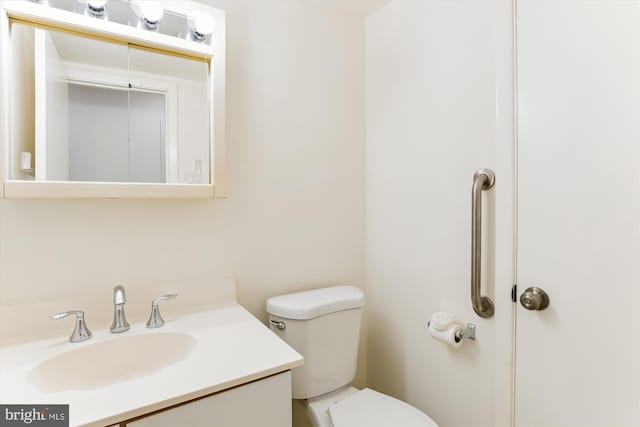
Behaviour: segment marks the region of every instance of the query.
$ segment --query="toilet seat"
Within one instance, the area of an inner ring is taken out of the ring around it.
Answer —
[[[407,403],[376,391],[365,388],[329,406],[328,410],[333,427],[437,427],[437,425],[428,415]]]

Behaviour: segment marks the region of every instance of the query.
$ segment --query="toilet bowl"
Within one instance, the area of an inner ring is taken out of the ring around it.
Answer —
[[[352,286],[336,286],[272,297],[267,300],[270,328],[304,357],[304,366],[292,370],[292,397],[303,401],[312,424],[316,427],[438,427],[436,423],[425,413],[405,402],[368,388],[362,390],[349,386],[355,377],[362,309],[364,305],[364,295],[359,289]]]
[[[306,400],[305,405],[309,417],[314,427],[437,427],[437,425],[428,415],[407,403],[387,395],[368,388],[361,390],[350,386],[340,390],[328,393],[320,397]]]

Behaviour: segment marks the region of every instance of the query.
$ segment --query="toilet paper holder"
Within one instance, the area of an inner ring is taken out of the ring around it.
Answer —
[[[472,323],[467,323],[465,328],[456,330],[455,334],[455,338],[456,342],[460,342],[461,340],[465,338],[470,339],[475,341],[476,337],[475,333],[476,331],[476,325]]]
[[[476,337],[476,325],[472,323],[467,323],[465,329],[459,328],[455,331],[454,337],[456,344],[466,338],[475,341]],[[431,321],[427,321],[427,327],[431,326]]]

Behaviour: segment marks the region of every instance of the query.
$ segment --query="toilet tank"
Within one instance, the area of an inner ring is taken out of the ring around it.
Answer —
[[[292,370],[292,398],[297,399],[307,399],[327,393],[349,384],[355,378],[362,311],[364,296],[361,290],[352,286],[335,286],[273,297],[267,300],[267,308],[271,329],[304,357],[304,365]]]

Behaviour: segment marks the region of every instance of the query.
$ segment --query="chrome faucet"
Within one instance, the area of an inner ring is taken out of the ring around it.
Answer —
[[[126,295],[124,287],[120,285],[114,287],[114,315],[113,322],[110,329],[111,333],[119,333],[127,331],[129,328],[129,324],[127,321],[124,310],[124,305],[126,302]]]

